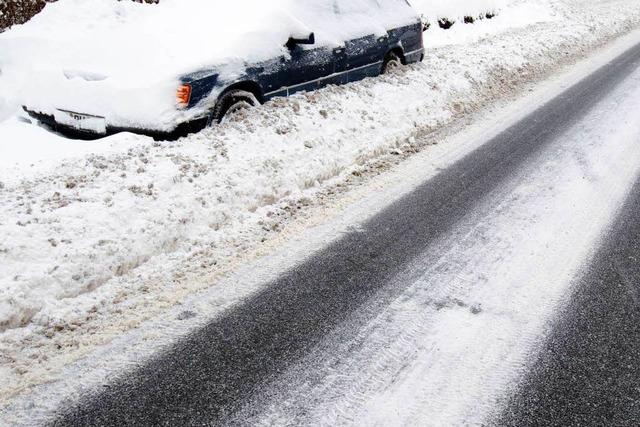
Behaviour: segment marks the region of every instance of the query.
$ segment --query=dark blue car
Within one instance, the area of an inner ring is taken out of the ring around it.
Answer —
[[[45,105],[55,105],[55,111],[26,104],[25,109],[33,116],[57,129],[98,136],[124,131],[130,131],[161,136],[183,135],[233,118],[239,110],[259,105],[277,97],[285,97],[301,91],[311,91],[330,84],[338,85],[378,76],[402,65],[421,61],[424,56],[422,26],[419,16],[405,0],[297,0],[297,19],[304,31],[299,30],[282,40],[277,54],[265,60],[252,62],[250,58],[242,58],[200,67],[192,72],[183,73],[177,79],[172,108],[176,113],[148,114],[155,106],[142,107],[148,112],[143,120],[136,120],[130,104],[120,109],[115,102],[104,101],[104,112],[96,107],[83,107],[81,102],[50,102]],[[75,93],[81,93],[87,88],[100,88],[99,78],[76,73],[72,75]],[[104,96],[104,90],[97,96],[87,89],[88,97]],[[143,92],[137,92],[136,98],[144,97]]]

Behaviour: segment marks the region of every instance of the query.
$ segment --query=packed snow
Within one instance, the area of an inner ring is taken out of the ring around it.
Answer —
[[[640,24],[640,4],[623,0],[508,0],[495,18],[468,25],[458,24],[446,31],[433,26],[425,33],[426,57],[424,63],[375,79],[277,100],[246,114],[242,119],[172,143],[158,142],[142,136],[123,134],[92,142],[68,140],[37,125],[15,110],[29,74],[18,76],[0,66],[0,201],[3,211],[0,222],[0,355],[7,362],[0,365],[0,397],[5,400],[35,383],[46,381],[67,363],[181,301],[188,295],[211,286],[213,276],[233,267],[281,232],[292,218],[319,203],[349,179],[375,169],[374,165],[420,150],[427,134],[452,123],[494,100],[514,93],[521,83],[540,78]],[[114,2],[105,21],[119,26],[117,10],[138,11],[156,7]],[[26,25],[3,33],[1,40],[10,40],[27,29]],[[18,59],[19,53],[2,51],[1,57]]]
[[[506,4],[508,0],[408,0],[429,22],[434,23],[441,19],[447,19],[450,21],[463,21],[465,17],[477,18],[484,17],[488,14],[497,14]]]

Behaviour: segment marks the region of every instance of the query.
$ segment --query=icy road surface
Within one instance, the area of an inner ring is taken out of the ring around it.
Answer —
[[[495,422],[525,374],[583,274],[637,180],[640,170],[640,67],[639,44],[428,180],[344,236],[154,359],[58,414],[60,425],[156,425],[162,423],[177,425],[246,424],[281,425],[473,425]]]

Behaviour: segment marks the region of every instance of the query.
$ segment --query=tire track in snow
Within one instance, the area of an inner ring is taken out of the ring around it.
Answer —
[[[637,181],[631,194],[606,236],[605,241],[584,275],[577,281],[570,302],[560,315],[534,364],[514,393],[506,400],[504,412],[491,419],[491,425],[501,426],[576,425],[598,425],[637,426],[640,422],[640,389],[638,383],[640,368],[637,363],[640,353],[640,299],[637,294],[640,281],[640,265],[637,260],[640,247],[640,181]]]

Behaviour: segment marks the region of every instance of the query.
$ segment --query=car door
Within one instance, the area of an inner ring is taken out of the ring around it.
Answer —
[[[288,90],[288,95],[301,91],[315,90],[322,85],[324,79],[333,74],[335,70],[335,61],[334,54],[330,48],[326,47],[310,47],[298,45],[291,50],[290,57],[283,60],[283,80]]]
[[[314,33],[315,43],[310,45],[298,44],[289,47],[289,54],[279,58],[276,67],[269,67],[272,71],[270,81],[266,88],[266,92],[275,96],[289,95],[295,92],[313,90],[335,81],[336,70],[344,67],[342,64],[346,61],[344,45],[336,41],[331,30],[337,26],[335,0],[306,0],[302,2],[291,3],[289,12],[310,31]]]
[[[382,62],[386,53],[388,42],[387,34],[371,22],[371,16],[375,14],[376,3],[365,0],[335,0],[337,5],[338,19],[344,27],[349,26],[353,35],[345,43],[345,57],[344,70],[347,76],[346,81],[357,81],[366,77],[377,76],[380,72]]]
[[[380,72],[380,68],[385,55],[386,41],[386,37],[380,37],[372,34],[362,37],[346,41],[346,68],[348,81],[356,81],[368,77],[377,76]]]
[[[298,45],[290,49],[289,55],[283,55],[273,60],[263,64],[257,69],[251,71],[257,78],[263,88],[266,100],[279,96],[287,96],[297,92],[317,89],[321,80],[333,74],[335,67],[333,53],[330,48],[324,47],[306,46]]]

